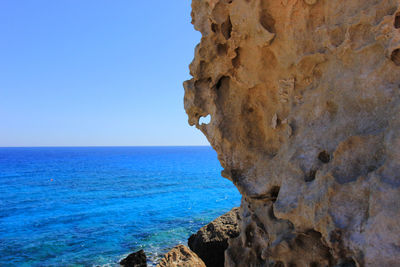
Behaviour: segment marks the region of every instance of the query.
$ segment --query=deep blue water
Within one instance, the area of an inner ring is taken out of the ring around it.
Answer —
[[[209,221],[240,204],[240,195],[229,180],[220,177],[221,168],[215,152],[209,147],[77,147],[73,148],[0,148],[0,266],[73,266],[114,265],[125,255],[133,251],[143,248],[151,262],[155,261],[170,248],[179,243],[185,244],[189,236]]]

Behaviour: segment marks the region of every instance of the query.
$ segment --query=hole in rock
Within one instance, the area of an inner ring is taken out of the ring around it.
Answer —
[[[308,236],[309,236],[313,238],[318,240],[322,237],[321,233],[312,229],[310,229],[305,232]]]
[[[397,29],[400,28],[400,13],[397,13],[395,17],[394,23],[394,27]]]
[[[218,44],[217,47],[217,51],[218,55],[222,56],[227,54],[227,45],[225,44]]]
[[[327,151],[323,151],[319,153],[318,158],[322,163],[328,163],[330,161],[330,157],[329,153],[325,152]]]
[[[218,30],[218,25],[214,23],[212,23],[211,25],[211,29],[215,34]]]
[[[205,124],[206,125],[210,123],[211,119],[211,115],[209,114],[206,116],[201,116],[199,120],[199,124],[201,125]]]
[[[236,68],[238,68],[240,64],[240,57],[239,53],[240,49],[239,47],[235,49],[236,56],[234,56],[236,57],[232,59],[232,65]]]
[[[263,27],[265,29],[269,32],[272,33],[276,33],[275,26],[275,21],[271,15],[268,12],[264,11],[260,14],[260,23]]]
[[[228,19],[228,20],[223,23],[222,22],[221,29],[222,33],[226,40],[230,39],[231,35],[232,27],[231,21],[229,16]]]
[[[270,195],[272,202],[275,202],[279,194],[280,188],[279,186],[273,186],[270,191]]]
[[[222,78],[218,80],[216,84],[216,88],[217,90],[221,88],[219,87],[221,87],[223,78]]]
[[[400,66],[400,49],[396,49],[392,52],[391,56],[391,60],[398,66]]]
[[[226,76],[222,76],[217,82],[215,86],[215,87],[218,91],[225,83],[225,86],[227,86],[229,82],[229,77]]]
[[[316,262],[311,262],[310,265],[310,267],[319,267],[319,264]]]
[[[307,182],[311,182],[311,181],[315,180],[316,172],[316,170],[310,170],[308,174],[304,177],[304,181]]]
[[[273,206],[271,206],[268,211],[269,218],[273,220],[276,220],[277,218],[274,214]]]

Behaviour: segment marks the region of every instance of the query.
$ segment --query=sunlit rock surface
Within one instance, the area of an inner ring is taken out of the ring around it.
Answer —
[[[399,266],[400,262],[400,64],[400,1],[393,0],[192,0],[193,25],[203,36],[195,51],[195,57],[190,66],[191,80],[185,82],[185,107],[191,125],[195,125],[204,133],[215,150],[224,169],[222,174],[236,185],[243,197],[241,207],[240,236],[229,241],[229,247],[225,252],[225,266]],[[212,116],[210,123],[199,123],[200,117]]]
[[[166,253],[157,266],[158,267],[206,267],[206,266],[202,260],[193,252],[190,249],[183,245],[178,245],[170,250],[168,253]]]

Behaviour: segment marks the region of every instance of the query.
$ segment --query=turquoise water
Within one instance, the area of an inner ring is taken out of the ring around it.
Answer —
[[[84,266],[103,265],[114,266],[124,256],[133,251],[143,248],[148,256],[150,265],[171,247],[179,243],[185,244],[190,234],[196,232],[200,227],[219,215],[240,204],[240,195],[230,181],[220,177],[221,168],[215,152],[209,147],[77,147],[73,148],[0,148],[0,266]]]

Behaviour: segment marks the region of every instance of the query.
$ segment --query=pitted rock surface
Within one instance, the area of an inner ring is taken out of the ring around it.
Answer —
[[[160,261],[157,267],[206,267],[206,266],[202,260],[192,251],[190,249],[183,245],[178,245],[172,249],[167,253],[164,256]]]
[[[195,57],[190,66],[191,80],[185,82],[185,109],[189,117],[189,124],[194,125],[204,133],[215,150],[223,168],[222,175],[232,181],[242,194],[240,236],[229,241],[229,247],[225,252],[225,266],[398,266],[400,259],[400,84],[400,1],[394,0],[192,0],[192,23],[202,34],[201,43],[195,48]],[[212,116],[209,124],[200,124],[199,119],[208,115]]]

